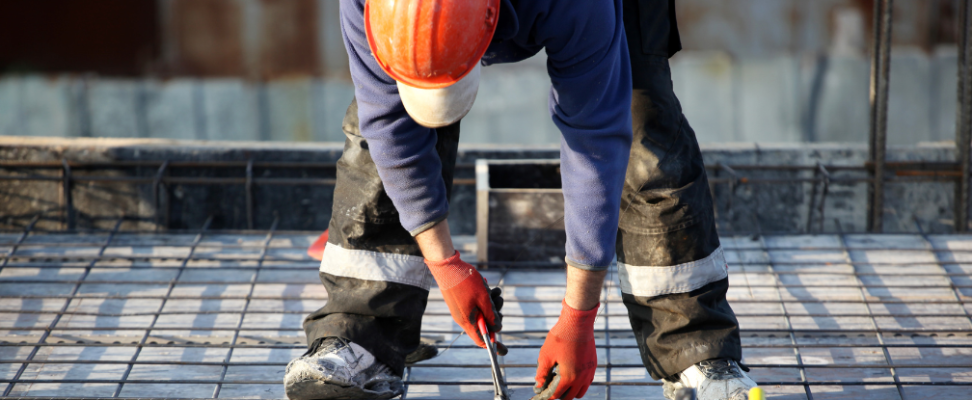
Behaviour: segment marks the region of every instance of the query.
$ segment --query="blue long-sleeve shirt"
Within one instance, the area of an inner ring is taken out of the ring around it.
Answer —
[[[630,151],[632,132],[630,106],[632,85],[627,46],[622,19],[622,0],[542,0],[518,1],[515,6],[508,0],[502,0],[499,23],[494,39],[483,58],[483,65],[521,61],[545,49],[547,56],[547,68],[552,85],[549,97],[549,109],[554,122],[561,132],[561,170],[565,203],[567,264],[583,269],[596,270],[607,268],[614,256],[621,192]],[[387,193],[399,212],[402,225],[414,235],[445,219],[448,213],[448,205],[441,173],[441,162],[435,150],[436,136],[432,129],[420,126],[409,117],[400,99],[395,81],[381,70],[369,49],[363,23],[364,0],[341,0],[341,24],[358,106],[360,132],[365,139]]]

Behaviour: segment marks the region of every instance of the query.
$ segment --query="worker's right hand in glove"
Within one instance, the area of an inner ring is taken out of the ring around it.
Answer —
[[[545,400],[556,399],[569,400],[584,397],[594,377],[597,365],[597,357],[593,329],[599,305],[588,311],[581,311],[571,308],[564,300],[560,317],[556,325],[550,330],[540,351],[534,390],[536,394],[531,400]]]
[[[496,288],[491,291],[488,287],[486,281],[473,266],[462,261],[458,251],[452,257],[441,261],[433,261],[426,259],[425,261],[437,283],[453,318],[479,347],[485,348],[486,346],[477,327],[478,316],[482,315],[489,331],[498,333],[502,328],[502,314],[498,313],[502,306],[502,300],[500,288]],[[497,342],[497,350],[500,355],[505,355],[507,351],[505,346]]]

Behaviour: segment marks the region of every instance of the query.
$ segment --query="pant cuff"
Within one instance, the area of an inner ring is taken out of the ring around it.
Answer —
[[[657,364],[651,365],[646,364],[649,374],[656,380],[660,380],[666,378],[673,378],[679,373],[695,364],[706,360],[715,359],[729,359],[737,362],[741,360],[741,345],[738,339],[734,338],[727,338],[726,340],[715,343],[700,342],[693,345],[692,343],[685,343],[685,347],[663,362]]]

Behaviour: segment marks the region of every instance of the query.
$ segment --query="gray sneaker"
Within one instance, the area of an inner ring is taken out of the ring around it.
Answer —
[[[376,360],[372,354],[357,344],[340,338],[331,337],[317,340],[304,355],[291,361],[287,366],[284,381],[286,394],[290,400],[335,399],[390,399],[403,394],[404,388],[401,378],[393,374],[386,365]]]
[[[750,389],[758,385],[745,373],[735,361],[723,359],[716,359],[703,361],[691,366],[675,376],[675,380],[664,380],[663,393],[667,399],[674,400],[679,390],[686,388],[695,389],[698,400],[747,400]]]

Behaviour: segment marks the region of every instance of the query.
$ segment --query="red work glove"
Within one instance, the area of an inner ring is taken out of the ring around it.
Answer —
[[[561,314],[557,323],[549,332],[539,354],[534,400],[558,399],[569,400],[584,397],[594,377],[597,365],[597,357],[593,329],[599,305],[590,311],[579,311],[572,308],[563,301]]]
[[[453,318],[479,347],[486,348],[477,327],[477,318],[482,313],[488,329],[492,332],[499,332],[502,328],[502,315],[497,311],[502,304],[499,288],[490,291],[485,280],[473,266],[462,261],[458,251],[453,256],[443,261],[425,261],[437,283]],[[501,355],[505,354],[505,347],[498,343],[497,349]]]

